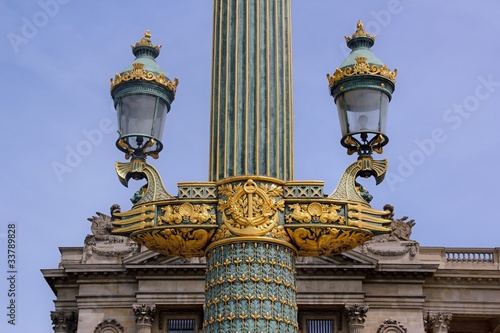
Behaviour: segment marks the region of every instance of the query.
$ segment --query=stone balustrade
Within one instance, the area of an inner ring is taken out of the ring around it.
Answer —
[[[500,269],[500,248],[456,248],[434,247],[420,247],[420,260],[427,262],[440,262],[440,268],[453,269],[467,269],[471,268],[476,269]]]

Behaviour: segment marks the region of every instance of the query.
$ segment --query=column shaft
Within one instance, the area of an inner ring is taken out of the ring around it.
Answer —
[[[297,333],[297,319],[296,292],[295,281],[295,252],[288,247],[278,243],[269,243],[254,241],[229,243],[215,246],[207,251],[207,270],[205,291],[204,332],[209,333],[237,332],[274,333],[281,332]]]
[[[250,175],[269,176],[284,180],[293,180],[293,142],[292,133],[293,119],[291,69],[290,4],[290,0],[214,0],[214,21],[211,117],[210,162],[209,177],[211,181],[217,181],[231,176]]]

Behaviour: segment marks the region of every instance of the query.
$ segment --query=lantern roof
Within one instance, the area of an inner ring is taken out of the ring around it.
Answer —
[[[111,79],[111,93],[114,97],[114,89],[123,84],[135,81],[139,81],[155,83],[166,88],[173,94],[175,93],[178,82],[178,80],[171,81],[164,73],[156,61],[161,49],[161,45],[154,45],[151,41],[151,34],[148,29],[141,40],[134,45],[131,45],[132,51],[136,58],[133,62],[120,73],[117,73],[114,78]]]
[[[371,50],[371,48],[374,44],[376,36],[368,33],[364,31],[363,23],[358,20],[356,32],[350,36],[345,36],[347,45],[352,51],[348,56],[336,70],[333,76],[328,75],[329,84],[331,88],[343,78],[351,77],[357,75],[374,75],[383,77],[389,80],[394,85],[396,79],[397,69],[391,71]]]

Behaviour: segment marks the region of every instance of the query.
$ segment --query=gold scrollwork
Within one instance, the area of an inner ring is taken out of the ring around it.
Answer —
[[[175,255],[184,257],[199,256],[204,256],[204,248],[213,234],[215,230],[211,229],[179,228],[169,228],[167,229],[160,229],[144,232],[138,232],[131,235],[131,239],[140,244],[144,245],[149,249],[162,254],[169,256]]]
[[[155,74],[146,70],[143,63],[133,63],[133,68],[128,72],[120,74],[116,73],[114,79],[111,79],[111,89],[112,91],[115,87],[123,82],[134,80],[142,80],[154,82],[164,86],[170,90],[175,94],[177,87],[178,83],[178,79],[176,78],[172,81],[168,80],[164,73]]]
[[[249,179],[244,185],[240,184],[235,185],[231,184],[227,184],[219,186],[219,193],[227,198],[227,200],[219,200],[218,211],[222,212],[222,220],[224,224],[233,234],[241,236],[259,235],[263,235],[272,230],[278,222],[278,210],[284,211],[284,200],[278,200],[274,197],[281,197],[283,194],[283,188],[274,184],[261,184],[258,186],[253,180]]]
[[[345,217],[338,215],[343,206],[332,204],[321,204],[317,202],[314,202],[309,204],[301,204],[297,203],[287,206],[292,212],[285,217],[286,222],[289,223],[298,222],[307,223],[312,221],[324,223],[334,223],[345,224]]]
[[[352,249],[370,239],[372,235],[368,232],[363,232],[348,230],[342,230],[331,227],[326,228],[307,228],[287,229],[287,231],[299,249],[299,255],[306,256],[326,255],[343,252]]]
[[[356,75],[361,75],[365,74],[372,75],[379,75],[388,79],[394,82],[396,81],[397,69],[393,69],[395,70],[391,72],[385,64],[381,66],[376,65],[367,63],[367,57],[356,57],[356,63],[352,67],[348,66],[344,70],[337,68],[332,77],[328,73],[327,75],[330,87],[331,88],[335,83],[344,78]]]
[[[210,213],[212,206],[205,204],[198,204],[184,203],[181,205],[168,205],[161,208],[163,215],[158,218],[158,225],[168,224],[171,225],[179,224],[184,221],[188,221],[194,224],[201,224],[210,221],[211,225],[216,223],[216,215]]]

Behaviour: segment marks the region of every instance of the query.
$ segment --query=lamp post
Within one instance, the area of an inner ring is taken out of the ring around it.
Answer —
[[[373,209],[360,193],[355,181],[357,176],[373,175],[380,181],[385,173],[387,161],[372,161],[371,152],[388,141],[380,126],[372,128],[373,112],[380,122],[386,111],[384,87],[375,85],[381,82],[393,90],[394,84],[383,81],[374,72],[350,78],[352,71],[344,67],[345,77],[329,80],[345,130],[342,142],[350,149],[357,149],[360,159],[346,170],[335,192],[329,196],[323,194],[323,182],[293,180],[292,146],[292,108],[290,30],[290,1],[272,1],[250,0],[243,5],[237,0],[226,1],[214,0],[214,45],[211,122],[210,181],[178,183],[178,196],[170,196],[164,188],[158,172],[144,161],[147,155],[155,156],[162,148],[156,120],[165,119],[158,108],[160,104],[168,111],[177,84],[162,77],[163,85],[155,81],[159,72],[131,77],[133,69],[126,70],[112,81],[112,93],[121,123],[128,124],[138,116],[147,120],[147,126],[142,126],[135,132],[122,126],[117,146],[133,159],[128,163],[117,163],[116,170],[124,186],[130,178],[147,178],[147,184],[138,192],[131,210],[117,214],[122,219],[114,222],[114,233],[125,235],[152,250],[170,256],[205,256],[207,260],[203,329],[205,333],[220,332],[298,332],[297,311],[297,290],[295,282],[295,261],[297,256],[316,256],[340,253],[356,247],[375,235],[389,232],[389,212]],[[125,112],[124,104],[127,100],[121,89],[130,91],[129,100],[133,101],[135,96],[147,97],[147,111],[139,112],[129,103]],[[137,88],[147,83],[162,88],[164,93],[145,93]],[[353,36],[353,53],[368,53]],[[351,144],[359,133],[359,145]],[[150,53],[147,60],[150,66],[152,57]],[[133,62],[140,62],[142,54]]]

